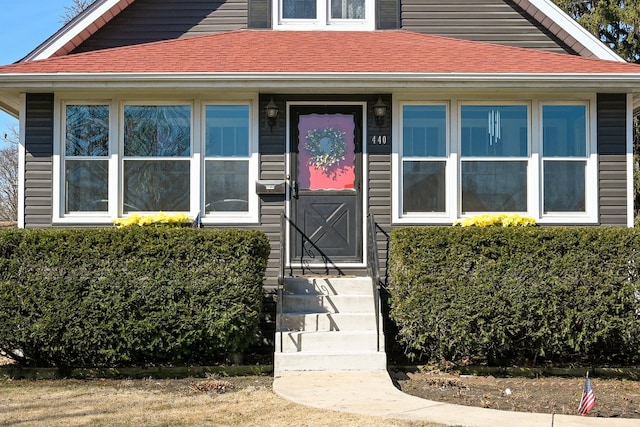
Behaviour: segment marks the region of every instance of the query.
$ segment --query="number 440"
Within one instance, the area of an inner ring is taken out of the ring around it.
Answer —
[[[371,137],[371,144],[374,145],[387,145],[387,136],[385,135],[375,135]]]

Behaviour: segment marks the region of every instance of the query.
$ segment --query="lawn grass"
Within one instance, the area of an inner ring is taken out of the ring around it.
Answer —
[[[0,425],[23,426],[181,426],[270,426],[276,427],[293,426],[361,426],[438,427],[435,423],[400,421],[348,414],[306,407],[285,400],[275,395],[271,388],[272,378],[268,376],[223,377],[225,393],[219,393],[216,387],[208,387],[207,379],[147,379],[125,380],[103,379],[81,380],[70,379],[60,380],[22,380],[0,379]]]

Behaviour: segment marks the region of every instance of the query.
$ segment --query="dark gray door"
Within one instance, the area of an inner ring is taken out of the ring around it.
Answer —
[[[290,130],[292,157],[292,226],[291,235],[292,260],[307,264],[322,263],[329,264],[362,262],[362,199],[361,195],[362,171],[362,106],[295,106],[291,108]]]

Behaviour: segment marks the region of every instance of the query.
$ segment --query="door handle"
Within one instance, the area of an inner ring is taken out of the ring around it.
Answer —
[[[291,195],[292,197],[297,199],[298,197],[298,192],[299,188],[298,183],[297,181],[291,181],[290,185],[291,187]]]

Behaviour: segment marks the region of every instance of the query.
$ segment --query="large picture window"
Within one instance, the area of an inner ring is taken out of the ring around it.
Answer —
[[[257,131],[252,124],[256,99],[247,101],[217,102],[169,101],[165,102],[125,101],[113,100],[102,103],[60,101],[60,143],[54,149],[54,173],[61,178],[54,185],[54,223],[108,223],[115,218],[137,213],[186,213],[195,217],[198,213],[205,224],[255,223],[258,218],[258,197],[253,186],[258,176]]]
[[[527,212],[527,191],[528,143],[528,107],[524,105],[501,106],[497,105],[462,105],[461,110],[461,183],[462,213],[475,212]]]
[[[70,104],[65,106],[64,149],[64,210],[65,214],[91,212],[104,212],[108,211],[109,147],[109,118],[110,110],[108,105],[92,105]]]
[[[190,211],[190,169],[191,147],[191,107],[187,105],[124,105],[124,137],[123,196],[124,202],[123,213],[167,211]]]
[[[463,102],[451,100],[451,110],[444,102],[440,104],[412,101],[398,102],[399,114],[397,159],[393,167],[394,222],[403,223],[448,224],[467,216],[489,213],[517,213],[533,217],[540,223],[565,223],[569,217],[572,223],[595,223],[598,217],[596,197],[590,197],[597,185],[595,148],[591,136],[595,133],[595,117],[590,117],[589,106],[592,101],[552,102],[533,99],[526,102],[515,100],[503,102]]]

